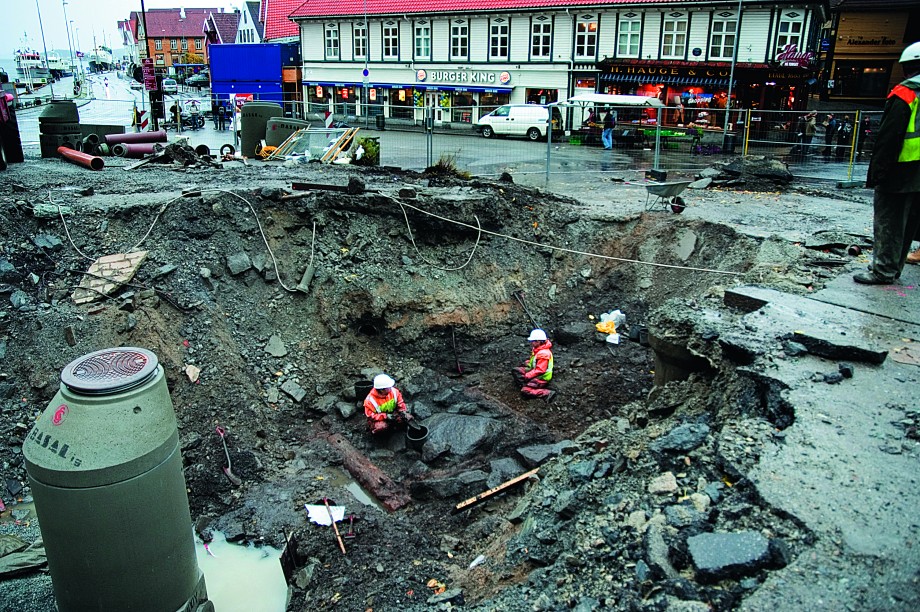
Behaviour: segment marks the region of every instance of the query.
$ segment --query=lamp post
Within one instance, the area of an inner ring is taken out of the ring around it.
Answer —
[[[67,0],[62,0],[62,5],[64,16],[65,22],[65,26],[67,33],[69,52],[70,50],[70,68],[73,73],[75,68],[73,47],[71,35],[70,21],[68,20],[66,10]]]
[[[48,81],[52,97],[54,96],[53,81],[53,77],[50,73],[50,68],[48,65],[48,55],[43,28],[43,24],[40,11],[38,0],[36,0],[36,8],[39,21],[46,66],[49,76]]]
[[[735,67],[737,62],[738,52],[740,41],[740,25],[743,0],[738,0],[738,15],[736,25],[736,31],[730,70],[730,76],[727,95],[725,118],[723,130],[723,140],[722,147],[725,152],[730,136],[728,129],[729,127],[730,111],[732,103],[732,93]]]

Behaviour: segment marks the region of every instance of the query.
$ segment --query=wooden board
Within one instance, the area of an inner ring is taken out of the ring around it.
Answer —
[[[489,498],[498,493],[509,490],[525,482],[539,471],[540,468],[535,468],[529,471],[475,496],[457,504],[452,512],[454,514],[471,507]]]

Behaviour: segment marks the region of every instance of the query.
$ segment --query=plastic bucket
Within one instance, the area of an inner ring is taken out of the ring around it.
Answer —
[[[366,397],[373,388],[373,381],[367,380],[360,380],[355,383],[354,387],[356,398],[356,402],[359,406],[363,406],[363,403]]]
[[[406,431],[406,446],[415,450],[421,450],[425,443],[429,432],[428,428],[422,425],[410,425]]]

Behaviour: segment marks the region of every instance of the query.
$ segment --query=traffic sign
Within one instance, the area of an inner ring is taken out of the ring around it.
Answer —
[[[151,58],[146,58],[142,60],[142,72],[144,84],[144,89],[147,91],[153,91],[157,89],[156,77],[154,69],[154,60]]]

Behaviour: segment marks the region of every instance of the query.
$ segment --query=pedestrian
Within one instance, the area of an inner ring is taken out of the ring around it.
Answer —
[[[604,149],[611,150],[613,146],[613,134],[616,122],[615,113],[614,109],[609,109],[603,120],[603,129],[601,137]]]
[[[805,122],[802,143],[803,141],[803,146],[802,151],[803,155],[807,155],[811,153],[810,149],[816,130],[816,118],[817,114],[814,110],[805,115]]]
[[[838,161],[842,161],[846,158],[852,144],[853,132],[853,124],[849,115],[845,115],[842,120],[837,130],[837,146],[835,156]]]
[[[213,122],[214,124],[214,129],[217,130],[219,125],[218,110],[218,102],[216,98],[212,98],[212,110],[211,108]]]
[[[13,104],[14,95],[0,89],[0,170],[5,170],[8,163],[23,163],[24,158],[18,124]]]
[[[227,129],[226,122],[226,110],[224,104],[219,104],[218,109],[218,114],[219,130],[223,131]]]
[[[373,381],[373,388],[364,400],[364,408],[369,430],[372,435],[378,435],[392,431],[397,428],[405,426],[407,422],[413,418],[406,405],[401,393],[395,386],[395,381],[388,375],[383,373],[376,375]]]
[[[869,163],[867,187],[874,187],[874,235],[872,261],[869,272],[854,274],[854,281],[861,284],[876,285],[891,284],[900,276],[914,238],[920,228],[920,112],[920,40],[908,46],[903,52],[899,60],[906,78],[889,93]]]
[[[823,156],[828,159],[831,155],[833,142],[838,128],[838,123],[833,114],[828,114],[823,124],[825,128],[824,140],[826,145],[823,151]]]
[[[522,385],[521,393],[529,398],[541,398],[550,403],[556,395],[556,391],[550,390],[548,386],[553,374],[553,356],[551,351],[552,345],[543,329],[534,329],[528,338],[531,348],[531,354],[527,362],[523,365],[512,369],[512,373],[518,383]]]
[[[865,144],[868,140],[872,131],[872,124],[871,117],[866,114],[863,117],[860,123],[860,131],[857,144],[857,158],[861,158],[862,156]]]

